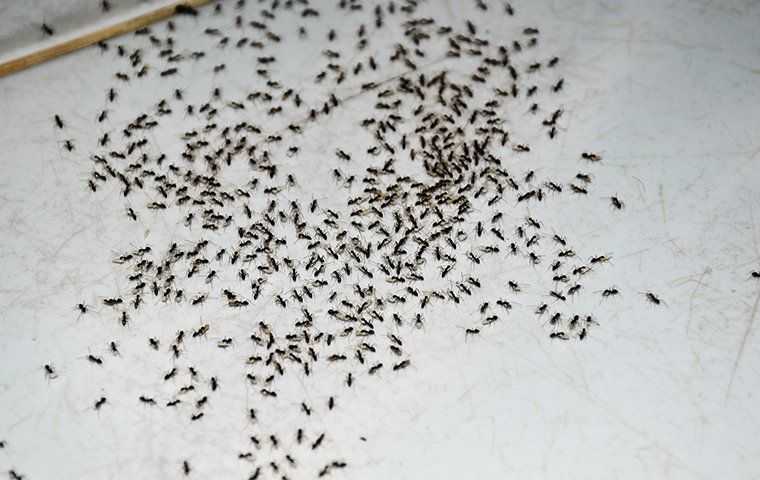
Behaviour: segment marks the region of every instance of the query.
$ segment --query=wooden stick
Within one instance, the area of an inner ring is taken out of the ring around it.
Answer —
[[[120,22],[43,49],[0,64],[0,77],[8,75],[72,52],[110,38],[134,31],[146,26],[173,16],[177,13],[177,8],[183,6],[195,8],[209,3],[213,0],[181,0],[135,17]]]

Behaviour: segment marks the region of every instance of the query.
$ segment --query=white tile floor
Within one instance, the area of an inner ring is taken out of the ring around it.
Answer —
[[[756,322],[760,283],[749,275],[760,268],[758,220],[760,216],[760,36],[760,8],[755,2],[567,1],[513,2],[518,14],[511,19],[501,14],[501,2],[489,2],[492,14],[479,13],[472,2],[428,1],[421,9],[440,23],[463,28],[463,18],[475,18],[482,34],[497,43],[514,38],[525,25],[541,28],[541,52],[559,54],[565,86],[555,100],[564,110],[561,132],[553,143],[531,127],[529,114],[510,112],[508,126],[536,147],[516,168],[568,179],[581,169],[594,174],[588,198],[569,197],[537,211],[543,221],[590,252],[609,255],[613,262],[594,279],[600,286],[617,285],[621,298],[602,301],[599,295],[583,297],[574,307],[592,311],[600,323],[583,342],[550,341],[547,327],[533,315],[530,300],[477,337],[464,338],[463,332],[478,316],[476,299],[455,309],[445,304],[426,310],[427,327],[403,337],[413,365],[401,374],[384,371],[377,378],[362,376],[353,390],[341,388],[342,374],[326,372],[319,378],[292,378],[280,387],[280,411],[261,420],[270,431],[292,431],[306,420],[297,407],[303,399],[320,406],[333,392],[340,392],[336,412],[320,411],[308,419],[311,430],[329,432],[319,456],[305,456],[290,478],[314,478],[322,462],[340,458],[350,465],[335,478],[571,478],[576,479],[649,478],[760,478],[760,417],[756,408],[760,376],[760,342]],[[187,65],[177,77],[119,84],[118,104],[109,107],[104,97],[117,69],[113,54],[92,48],[0,81],[0,432],[0,471],[14,470],[30,479],[178,478],[182,460],[189,459],[196,478],[247,478],[253,468],[236,454],[251,448],[244,411],[264,402],[242,383],[237,369],[247,354],[241,346],[228,352],[197,346],[193,362],[220,377],[223,395],[212,400],[201,423],[138,404],[137,395],[162,388],[155,375],[171,368],[166,356],[153,356],[145,345],[148,335],[169,339],[179,329],[214,323],[213,340],[281,311],[270,302],[240,314],[211,302],[200,310],[159,304],[145,306],[126,331],[104,306],[80,316],[74,306],[81,300],[93,305],[126,287],[124,271],[111,259],[130,248],[189,238],[178,219],[144,213],[138,222],[125,221],[125,201],[116,188],[93,194],[85,187],[98,137],[107,132],[118,142],[128,121],[180,87],[190,96],[221,86],[230,99],[258,81],[244,58],[225,57],[229,69],[224,77],[211,74],[212,60]],[[305,203],[314,195],[325,205],[344,202],[329,176],[337,146],[362,152],[366,144],[355,132],[366,107],[360,98],[323,124],[304,133],[299,156],[281,158],[284,169],[294,171],[300,184],[286,194]],[[321,67],[320,45],[308,42],[278,50],[278,75],[300,86],[306,98],[319,88],[311,80]],[[478,271],[487,291],[504,292],[506,279],[518,279],[530,293],[546,288],[537,269],[492,263]],[[199,19],[178,20],[177,43],[188,50],[207,47],[208,39],[190,29]],[[170,155],[179,155],[178,128],[152,131],[149,139]],[[577,158],[586,149],[602,153],[604,160],[591,168]],[[332,17],[323,14],[309,33],[321,39]],[[115,359],[106,351],[112,338],[119,338],[123,357]],[[85,358],[91,353],[105,358],[106,368],[93,368]],[[370,48],[381,49],[394,38],[377,33]],[[605,197],[616,194],[627,207],[616,213]],[[525,216],[523,206],[505,205],[505,216]],[[663,304],[654,307],[643,298],[646,291],[656,292]],[[67,125],[63,131],[54,128],[52,114],[61,113]],[[59,378],[46,379],[43,364],[53,363]],[[103,394],[110,406],[96,412],[91,405]],[[99,125],[95,117],[104,108],[112,109],[108,121]],[[295,38],[296,25],[281,24],[280,32]],[[110,43],[132,45],[139,40],[129,36]],[[75,152],[62,148],[66,138],[75,140]],[[335,89],[340,98],[358,83]],[[431,58],[430,72],[445,64]]]

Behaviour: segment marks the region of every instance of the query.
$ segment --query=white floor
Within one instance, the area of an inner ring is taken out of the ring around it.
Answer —
[[[413,364],[400,375],[387,369],[377,377],[361,377],[353,390],[340,386],[341,374],[295,379],[280,388],[281,411],[262,420],[271,431],[291,431],[307,420],[297,407],[302,400],[322,406],[329,395],[339,391],[336,411],[321,410],[308,419],[311,430],[329,432],[319,458],[306,457],[290,478],[313,478],[324,461],[344,459],[349,467],[330,473],[335,478],[387,479],[532,478],[612,479],[617,478],[760,478],[760,415],[756,409],[760,384],[760,339],[757,322],[760,281],[749,276],[760,268],[760,36],[760,7],[756,2],[568,1],[514,2],[515,18],[503,16],[501,2],[492,2],[489,15],[475,10],[473,2],[428,1],[422,9],[440,23],[464,28],[463,18],[476,18],[482,34],[497,43],[515,38],[526,25],[539,27],[542,51],[558,54],[565,85],[558,100],[565,113],[558,138],[553,143],[537,132],[524,167],[568,179],[580,169],[594,174],[588,198],[571,198],[540,211],[541,218],[589,252],[612,257],[597,283],[620,288],[620,298],[586,300],[599,323],[584,341],[554,341],[528,302],[478,336],[463,336],[478,316],[476,298],[455,309],[442,305],[426,312],[427,327],[403,337]],[[108,54],[92,48],[0,80],[0,437],[0,472],[13,470],[29,479],[179,478],[181,461],[188,460],[196,478],[247,478],[253,468],[236,454],[251,449],[244,412],[261,401],[240,381],[239,368],[246,351],[199,350],[194,362],[220,378],[222,396],[211,401],[199,423],[138,404],[136,396],[162,386],[155,373],[169,370],[168,356],[152,357],[145,345],[148,335],[170,338],[179,327],[219,322],[213,338],[280,312],[271,302],[241,314],[211,303],[200,310],[148,304],[125,330],[99,301],[126,285],[124,272],[112,257],[147,243],[158,245],[186,235],[179,222],[157,215],[127,222],[119,190],[93,195],[86,186],[97,138],[108,130],[117,141],[126,122],[181,86],[189,94],[220,86],[232,97],[257,81],[251,65],[241,69],[230,56],[224,81],[210,73],[213,59],[166,82],[118,84],[120,97],[105,125],[95,122],[113,80],[114,45],[138,41],[129,36],[114,40]],[[365,146],[351,133],[363,115],[358,106],[337,113],[327,129],[305,134],[298,157],[281,159],[300,181],[288,197],[307,203],[314,195],[327,205],[336,195],[329,172],[336,148]],[[277,51],[279,74],[311,92],[319,50]],[[505,279],[513,279],[538,292],[538,275],[526,267],[505,272],[500,265],[486,265],[479,274],[487,290],[505,291]],[[199,20],[178,19],[177,42],[189,50],[207,40],[187,27]],[[158,131],[150,139],[171,153],[177,134]],[[603,161],[591,167],[577,158],[582,150],[602,153]],[[617,194],[626,204],[621,213],[610,208],[608,197]],[[121,359],[108,354],[108,341],[120,338]],[[85,358],[91,353],[104,357],[106,368],[94,368]],[[517,111],[510,120],[517,131],[528,115]],[[523,206],[504,206],[505,215],[524,216]],[[663,300],[659,307],[647,302],[643,293],[652,291]],[[44,364],[54,364],[58,379],[45,378]],[[93,401],[107,395],[109,407],[95,411]],[[95,307],[81,316],[74,306],[83,301]],[[55,112],[67,122],[64,131],[54,128]],[[392,40],[377,34],[370,49]],[[62,148],[66,138],[75,140],[74,153]],[[281,31],[295,37],[296,25],[283,25]]]

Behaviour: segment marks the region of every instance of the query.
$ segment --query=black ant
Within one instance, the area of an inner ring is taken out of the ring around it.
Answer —
[[[324,439],[325,435],[326,434],[322,433],[317,438],[312,444],[311,449],[314,450],[318,448],[321,444]]]
[[[654,293],[648,291],[645,295],[648,301],[656,305],[660,305],[662,303],[661,299],[657,297]]]
[[[90,361],[90,362],[98,365],[102,365],[103,364],[103,360],[102,359],[91,354],[90,353],[87,357],[88,361]]]

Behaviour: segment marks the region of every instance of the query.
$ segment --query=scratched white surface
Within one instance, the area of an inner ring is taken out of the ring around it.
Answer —
[[[341,394],[339,412],[313,420],[329,425],[330,439],[325,448],[350,464],[334,478],[561,478],[594,479],[631,478],[760,478],[760,415],[756,409],[760,384],[760,342],[755,321],[760,285],[749,273],[760,266],[758,219],[760,212],[760,62],[760,9],[755,2],[671,2],[514,1],[517,15],[512,21],[498,14],[478,23],[492,39],[522,26],[539,26],[543,45],[560,55],[566,84],[563,96],[569,131],[534,152],[528,161],[563,161],[568,175],[580,168],[576,153],[589,149],[605,154],[595,172],[597,201],[571,202],[550,215],[557,230],[614,259],[607,280],[625,292],[618,300],[591,305],[600,323],[584,342],[552,342],[540,322],[526,311],[499,322],[485,335],[464,339],[463,328],[477,307],[455,312],[442,308],[427,312],[428,328],[404,339],[414,361],[402,376],[388,372]],[[89,152],[105,129],[94,121],[112,77],[110,58],[92,48],[0,81],[0,273],[0,441],[0,473],[13,469],[31,479],[180,478],[179,462],[189,458],[197,478],[246,478],[234,454],[243,450],[243,427],[225,415],[225,401],[211,402],[202,425],[177,422],[135,403],[134,390],[150,383],[143,374],[166,366],[145,361],[98,370],[87,364],[87,353],[105,353],[113,332],[122,331],[110,314],[80,316],[73,306],[84,299],[90,304],[118,289],[124,273],[111,262],[113,255],[146,240],[169,237],[178,229],[164,219],[126,224],[119,194],[93,197],[86,188]],[[126,92],[133,108],[120,104],[118,115],[110,120],[113,130],[169,92],[146,90]],[[328,198],[332,184],[318,180],[324,171],[301,155],[298,166],[301,189]],[[144,345],[147,333],[178,312],[155,307],[130,328],[135,345]],[[350,126],[338,125],[304,151],[331,153],[337,145],[351,145]],[[428,4],[441,22],[456,24],[471,6],[452,1]],[[216,366],[227,396],[240,398],[245,392],[223,373],[228,361],[211,351],[203,364]],[[319,403],[332,391],[314,382],[284,386]],[[215,81],[205,71],[173,80],[185,88],[211,88]],[[613,213],[604,197],[616,192],[627,204],[623,213]],[[103,393],[115,407],[96,412],[91,403]],[[57,111],[68,121],[69,131],[54,130],[52,116]],[[664,300],[659,308],[647,303],[641,293],[652,290]],[[307,63],[292,62],[293,74],[311,78]],[[41,366],[54,363],[60,378],[47,380]],[[228,312],[205,307],[201,316],[232,318]],[[532,274],[524,268],[513,275],[530,287]],[[78,150],[65,153],[62,140],[75,137]],[[265,421],[292,423],[301,417],[285,415]],[[188,324],[199,325],[194,310]],[[306,61],[308,52],[292,52]]]
[[[0,62],[13,59],[20,55],[51,46],[56,43],[112,24],[121,19],[134,16],[168,3],[170,0],[104,0],[108,6],[104,9],[103,0],[30,0],[18,1],[8,0],[0,3]],[[42,30],[43,23],[51,28],[54,33],[51,37]]]

